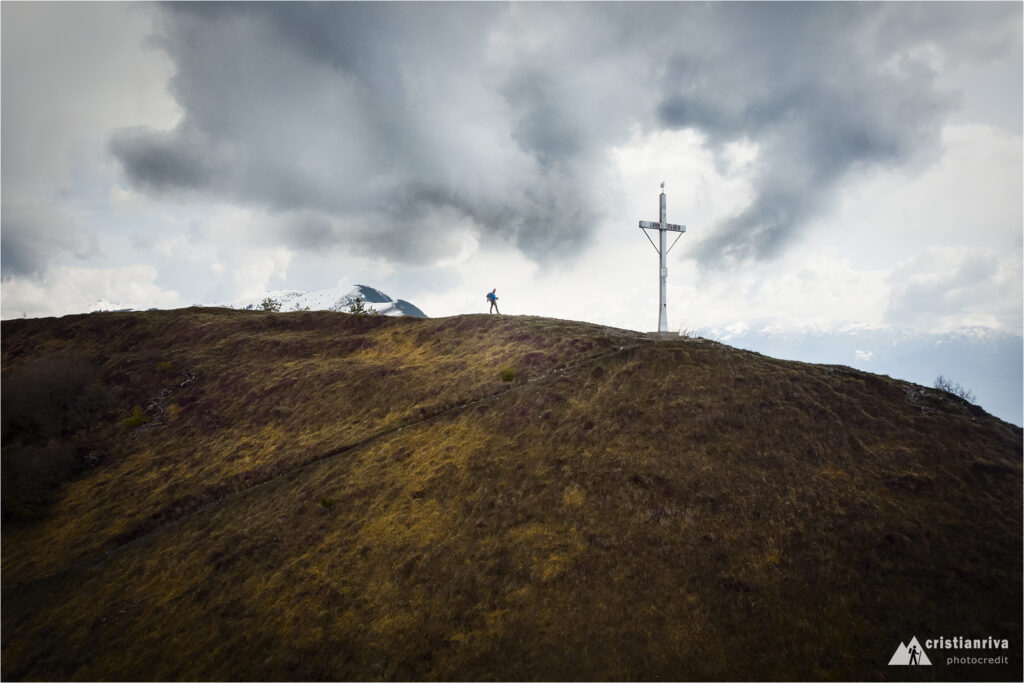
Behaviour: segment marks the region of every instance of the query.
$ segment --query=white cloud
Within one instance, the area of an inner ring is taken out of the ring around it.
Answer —
[[[113,210],[115,214],[123,216],[136,216],[146,213],[152,203],[142,194],[124,186],[119,183],[114,183],[110,188],[108,196],[109,205]]]
[[[703,273],[692,263],[683,263],[674,281],[670,263],[670,308],[682,309],[687,327],[723,326],[740,321],[772,320],[790,328],[828,329],[852,321],[868,324],[881,323],[888,296],[884,270],[858,268],[834,247],[816,247],[808,245],[793,250],[784,258],[770,264],[753,265],[738,271]]]
[[[881,170],[859,177],[846,185],[836,212],[817,224],[812,240],[837,245],[857,262],[890,266],[912,256],[927,246],[957,246],[986,247],[1010,254],[1021,252],[1024,207],[1024,139],[989,125],[960,124],[944,126],[942,133],[942,151],[935,164],[919,173]]]
[[[269,290],[283,287],[287,282],[287,270],[293,257],[289,250],[281,248],[257,249],[250,250],[232,267],[236,296],[241,297],[255,296]]]
[[[632,225],[638,238],[643,238],[636,226],[639,220],[657,220],[659,184],[665,180],[668,203],[668,220],[674,223],[699,226],[697,230],[691,232],[682,239],[701,241],[707,238],[707,226],[714,225],[741,211],[753,201],[754,191],[749,174],[742,171],[754,163],[757,155],[756,146],[740,142],[728,146],[728,168],[719,168],[714,155],[705,145],[705,137],[693,129],[644,132],[635,127],[629,142],[610,149],[610,160],[623,202],[611,219],[623,226]]]
[[[983,326],[1019,333],[1021,329],[1022,265],[1020,254],[1005,254],[986,248],[956,247],[928,247],[914,257],[899,264],[886,280],[892,291],[885,319],[892,324],[933,332],[944,332],[967,326]]]
[[[109,269],[92,269],[72,267],[51,268],[41,279],[14,278],[4,281],[0,287],[0,299],[2,303],[2,318],[7,319],[27,315],[31,317],[58,316],[88,311],[99,299],[138,309],[175,307],[181,304],[179,292],[162,289],[156,282],[157,270],[150,265],[134,265]]]

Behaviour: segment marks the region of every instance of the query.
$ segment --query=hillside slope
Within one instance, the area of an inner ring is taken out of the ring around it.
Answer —
[[[952,636],[1008,638],[1008,665],[946,665],[942,651],[933,651],[929,679],[1017,679],[1021,676],[1021,431],[943,392],[845,368],[780,361],[704,340],[653,341],[629,331],[544,318],[473,315],[439,319],[364,317],[318,312],[272,314],[221,309],[189,309],[3,322],[3,679],[307,680],[312,679],[904,679],[916,673],[886,664],[901,641]]]

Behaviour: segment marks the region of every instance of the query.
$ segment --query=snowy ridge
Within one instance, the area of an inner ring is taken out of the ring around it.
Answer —
[[[95,303],[90,306],[87,311],[89,313],[104,312],[125,312],[135,310],[126,304],[119,302],[113,302],[103,299],[98,299]]]
[[[306,292],[298,290],[280,290],[268,291],[258,297],[241,298],[221,306],[246,310],[258,310],[267,297],[279,303],[281,312],[304,310],[324,310],[342,312],[347,312],[357,297],[362,299],[364,306],[371,307],[381,314],[392,316],[410,316],[427,318],[426,314],[413,304],[400,299],[396,300],[377,289],[364,285],[356,285],[350,292],[338,287]]]
[[[365,307],[372,308],[382,315],[397,316],[428,317],[423,311],[410,302],[400,299],[396,300],[375,288],[364,285],[357,285],[350,290],[337,287],[307,292],[296,290],[280,290],[268,291],[258,296],[238,299],[227,303],[212,304],[212,306],[247,310],[259,310],[264,300],[270,298],[279,303],[281,312],[305,310],[317,311],[322,310],[341,312],[347,312],[356,298],[361,298]],[[88,308],[90,313],[105,312],[124,312],[138,310],[126,304],[101,299]]]

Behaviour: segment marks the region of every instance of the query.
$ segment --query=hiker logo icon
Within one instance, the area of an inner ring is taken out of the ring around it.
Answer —
[[[889,665],[931,665],[929,658],[915,636],[906,645],[901,641],[899,646],[896,650],[889,662]]]

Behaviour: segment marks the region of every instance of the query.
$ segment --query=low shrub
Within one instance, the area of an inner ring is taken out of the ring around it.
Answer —
[[[500,370],[500,377],[503,382],[512,382],[515,378],[517,373],[515,369],[511,367],[507,366]]]
[[[959,384],[947,379],[943,375],[939,375],[935,380],[934,387],[952,394],[959,397],[972,404],[976,403],[976,398],[973,392]]]
[[[132,415],[121,420],[121,425],[127,428],[132,428],[140,426],[149,422],[151,418],[145,412],[141,406],[134,406]]]
[[[365,305],[361,297],[356,297],[350,304],[348,312],[353,315],[359,316],[378,315],[378,311],[371,306]]]

